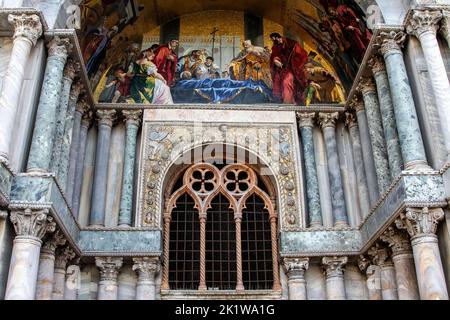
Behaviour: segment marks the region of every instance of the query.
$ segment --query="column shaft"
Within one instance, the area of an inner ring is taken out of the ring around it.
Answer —
[[[134,261],[133,270],[137,271],[138,275],[138,278],[136,290],[136,300],[156,300],[155,281],[155,274],[159,269],[159,258],[134,258],[133,261]]]
[[[74,182],[74,186],[72,198],[72,210],[73,214],[77,219],[79,212],[79,208],[81,196],[81,192],[83,180],[84,170],[84,164],[86,151],[87,137],[90,124],[90,119],[89,115],[85,118],[83,118],[80,129],[79,138],[79,147],[75,156],[76,160],[74,177],[75,176]]]
[[[67,268],[64,292],[64,300],[77,300],[78,292],[79,287],[80,289],[80,270],[79,266],[75,265],[72,265]]]
[[[381,266],[381,287],[383,300],[399,300],[398,293],[396,282],[396,274],[395,269],[393,264],[386,264]]]
[[[288,259],[284,259],[284,266],[286,270],[288,278],[288,282],[289,300],[307,300],[306,282],[305,277],[305,272],[309,266],[309,258],[290,258]]]
[[[65,281],[66,275],[66,270],[63,268],[55,268],[54,273],[54,282],[53,287],[52,300],[63,300],[64,298]]]
[[[98,258],[97,256],[96,260],[96,264],[100,271],[100,279],[98,287],[98,300],[117,300],[118,294],[118,286],[117,279],[119,271],[122,266],[123,262],[123,258],[118,258],[104,257]]]
[[[399,300],[419,300],[419,292],[418,290],[416,273],[414,264],[414,260],[412,252],[408,253],[394,254],[392,258],[396,272],[396,279],[398,291]]]
[[[344,281],[343,269],[348,261],[348,257],[340,257],[342,258],[334,257],[325,257],[322,262],[326,269],[326,277],[327,299],[330,300],[346,300],[345,282]]]
[[[369,297],[369,300],[382,300],[381,279],[381,271],[379,266],[372,265],[367,268],[366,276],[367,274],[367,285]]]

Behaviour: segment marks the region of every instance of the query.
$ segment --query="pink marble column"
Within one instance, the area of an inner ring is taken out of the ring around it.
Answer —
[[[326,271],[326,276],[327,300],[346,300],[346,295],[344,279],[344,268],[348,261],[348,257],[325,257],[322,259],[322,263]]]
[[[118,284],[117,280],[120,269],[123,263],[123,258],[105,257],[95,257],[96,265],[100,271],[100,279],[98,287],[98,300],[117,300],[118,294]]]
[[[305,273],[309,266],[309,258],[285,258],[283,262],[284,262],[284,267],[286,271],[288,278],[288,282],[289,300],[307,300],[306,282],[305,277]]]
[[[155,273],[159,271],[160,263],[159,258],[153,258],[146,257],[142,258],[133,258],[134,265],[133,266],[133,270],[137,272],[138,278],[136,290],[136,300],[155,300],[156,298]]]
[[[444,211],[440,208],[431,208],[425,207],[423,208],[408,208],[405,213],[401,214],[400,219],[396,220],[396,224],[399,229],[405,229],[411,237],[411,242],[415,264],[419,290],[421,300],[449,300],[438,243],[438,239],[436,233],[439,222],[444,219]]]

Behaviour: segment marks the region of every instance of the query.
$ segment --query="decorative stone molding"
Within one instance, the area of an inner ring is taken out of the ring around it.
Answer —
[[[55,231],[56,227],[53,217],[49,215],[49,209],[38,210],[27,208],[23,210],[14,210],[11,212],[10,219],[14,226],[15,230],[17,236],[24,237],[32,237],[40,239],[44,237],[46,233],[51,233]]]
[[[96,257],[95,260],[96,266],[99,268],[100,272],[101,280],[110,281],[116,281],[117,279],[118,274],[123,264],[123,258],[105,257]]]
[[[401,213],[400,218],[395,221],[397,228],[406,230],[412,238],[422,235],[435,235],[440,221],[444,219],[444,212],[442,208],[431,208],[426,207],[422,208],[407,208],[405,213]]]
[[[72,81],[74,80],[77,74],[80,70],[80,63],[74,61],[73,59],[69,58],[65,66],[64,73],[64,78],[70,79]]]
[[[314,120],[316,116],[316,114],[314,113],[302,113],[298,112],[297,114],[298,122],[299,120],[299,125],[301,128],[308,127],[313,128],[314,126]]]
[[[114,110],[97,110],[96,112],[97,118],[99,125],[104,125],[110,127],[112,127],[114,122],[116,118],[116,111]]]
[[[35,14],[28,15],[26,14],[19,15],[9,14],[8,17],[8,23],[12,25],[14,29],[14,39],[18,38],[23,37],[27,39],[32,42],[33,46],[36,45],[37,41],[42,35],[43,31],[43,27],[39,16]]]
[[[345,113],[346,117],[346,120],[345,124],[350,128],[357,127],[358,125],[357,119],[355,114],[352,112],[347,112]]]
[[[381,72],[386,72],[386,66],[384,60],[381,56],[377,55],[376,55],[369,60],[369,65],[372,70],[373,74],[375,75]]]
[[[386,32],[381,32],[379,36],[378,36],[376,40],[377,44],[380,48],[380,51],[384,56],[388,54],[396,51],[402,53],[402,48],[407,36],[406,32],[400,31],[390,31]]]
[[[391,226],[381,235],[381,240],[389,245],[392,251],[394,256],[399,254],[406,253],[410,253],[412,250],[410,240],[407,234],[403,231]]]
[[[345,266],[348,262],[348,257],[325,257],[322,259],[322,263],[325,268],[327,276],[328,277],[336,276],[340,276],[343,274]]]
[[[140,126],[142,114],[142,110],[123,110],[122,113],[124,117],[124,123],[125,121],[127,125],[129,124],[133,125]]]
[[[326,128],[330,127],[332,128],[336,128],[336,121],[337,121],[339,117],[339,113],[335,112],[337,113],[319,113],[319,120],[318,120],[320,124],[323,129]]]
[[[365,78],[361,78],[361,80],[358,86],[357,85],[357,90],[361,92],[363,95],[364,96],[367,94],[372,93],[376,93],[376,86],[374,81],[372,77],[363,77]]]
[[[68,246],[66,246],[59,249],[58,248],[57,252],[55,260],[55,268],[64,269],[66,269],[67,263],[71,260],[76,256],[75,252]]]
[[[62,234],[60,230],[55,231],[51,236],[49,236],[47,241],[44,241],[41,251],[41,252],[54,255],[57,247],[60,246],[64,245],[66,242],[65,236]]]
[[[415,36],[419,38],[425,33],[431,33],[436,34],[439,26],[439,23],[443,17],[442,11],[434,10],[427,10],[415,9],[411,15],[406,27],[407,33]]]
[[[154,278],[154,274],[160,271],[160,263],[159,258],[153,257],[142,257],[140,258],[133,258],[133,262],[134,262],[132,269],[134,271],[136,271],[140,280],[153,280]]]
[[[55,57],[60,58],[65,60],[70,53],[71,53],[73,46],[68,38],[63,38],[55,37],[49,42],[48,47],[48,54],[49,58],[51,57]]]
[[[303,277],[307,269],[308,271],[309,265],[309,258],[284,258],[283,261],[283,265],[288,277],[296,276],[300,276]]]

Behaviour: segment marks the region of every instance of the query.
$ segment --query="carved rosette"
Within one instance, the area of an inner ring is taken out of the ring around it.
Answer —
[[[156,258],[144,257],[142,258],[133,258],[134,265],[133,265],[132,269],[137,272],[139,279],[139,281],[153,281],[155,273],[159,272],[160,267],[160,263],[159,258]]]
[[[365,110],[365,107],[363,102],[361,98],[362,97],[355,96],[350,103],[350,107],[356,111],[356,113],[360,112]]]
[[[285,258],[283,261],[283,265],[289,278],[296,277],[304,277],[304,274],[309,267],[309,258]]]
[[[41,252],[52,255],[54,255],[57,247],[60,246],[64,245],[66,242],[65,236],[62,234],[60,230],[55,231],[51,236],[49,236],[47,241],[44,241],[44,243],[42,247]]]
[[[405,231],[401,231],[394,227],[389,227],[381,236],[381,240],[389,245],[392,251],[394,256],[404,253],[411,253],[412,250],[409,238]]]
[[[337,112],[333,113],[319,113],[319,118],[318,118],[320,126],[321,124],[322,129],[329,128],[336,128],[336,121],[337,121],[339,117],[339,113]]]
[[[17,236],[22,237],[31,237],[36,238],[40,240],[48,233],[54,232],[56,228],[56,224],[53,218],[49,213],[49,209],[42,209],[36,210],[29,208],[22,210],[14,210],[11,212],[10,219],[14,226],[15,230]]]
[[[440,221],[444,219],[444,212],[442,208],[431,208],[426,207],[422,208],[407,208],[406,213],[402,213],[399,219],[396,220],[396,224],[397,228],[406,230],[411,237],[412,238],[424,235],[435,235]]]
[[[96,112],[98,124],[101,125],[112,127],[114,122],[116,118],[116,111],[114,110],[97,110]]]
[[[346,265],[348,261],[348,257],[325,257],[322,259],[322,263],[325,269],[327,277],[342,277]]]
[[[61,269],[65,270],[68,262],[73,259],[76,255],[74,251],[68,246],[66,246],[57,250],[57,252],[55,262],[55,268]]]
[[[297,113],[297,116],[300,128],[313,128],[314,126],[314,120],[316,116],[315,113],[299,113],[301,112]]]
[[[388,32],[381,32],[377,39],[377,45],[380,47],[380,51],[384,57],[385,56],[397,52],[402,53],[402,48],[407,36],[403,31],[390,31]]]
[[[123,258],[107,257],[96,257],[95,259],[96,265],[99,269],[100,273],[100,280],[103,281],[111,281],[116,282],[121,266],[122,268],[123,262]]]
[[[381,56],[377,55],[375,56],[369,60],[369,65],[372,70],[373,74],[376,75],[381,72],[386,72],[386,66],[384,60]]]
[[[22,37],[27,39],[32,42],[33,46],[36,45],[38,39],[42,36],[43,28],[39,16],[35,14],[28,15],[26,14],[19,15],[9,14],[8,17],[8,23],[12,25],[14,29],[14,40]]]
[[[142,110],[123,110],[122,113],[124,117],[124,121],[126,124],[127,125],[134,125],[138,127],[140,126],[142,114]]]
[[[426,33],[432,33],[436,35],[439,25],[439,23],[443,17],[442,13],[436,10],[430,11],[432,10],[414,10],[407,24],[406,29],[408,33],[415,36],[419,38]]]
[[[371,93],[375,93],[376,91],[376,86],[373,80],[373,78],[369,77],[364,77],[366,78],[362,78],[358,86],[357,85],[357,90],[361,92],[363,95],[364,96]]]
[[[54,57],[60,58],[61,59],[65,61],[66,60],[68,55],[71,53],[73,46],[68,38],[64,38],[54,37],[48,44],[48,54],[49,58]]]
[[[352,112],[347,112],[345,113],[346,117],[346,125],[350,128],[357,127],[358,125],[357,119],[355,114]]]
[[[80,65],[78,62],[74,62],[73,59],[69,58],[66,63],[64,71],[64,78],[68,79],[72,81],[74,80],[77,74],[80,70]]]

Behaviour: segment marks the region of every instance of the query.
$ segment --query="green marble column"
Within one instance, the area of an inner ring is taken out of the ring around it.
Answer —
[[[308,201],[309,219],[309,227],[322,227],[323,225],[321,211],[320,197],[315,158],[313,135],[315,113],[298,113],[297,116],[299,120],[299,127],[300,127],[302,143],[305,168],[306,184],[306,188]]]
[[[389,82],[385,64],[381,57],[377,56],[371,60],[370,65],[374,74],[380,105],[380,109],[387,149],[391,178],[394,179],[401,174],[403,166],[403,162],[400,145],[396,124],[394,108],[391,96],[391,91],[389,86]]]
[[[388,32],[381,32],[377,40],[381,47],[381,52],[385,60],[390,87],[396,89],[391,91],[392,99],[403,158],[406,170],[423,169],[430,169],[427,160],[423,141],[419,125],[417,114],[409,80],[406,69],[401,48],[406,37],[405,33],[401,31],[392,31]]]
[[[126,126],[126,139],[125,152],[123,176],[122,188],[119,217],[119,226],[131,226],[132,222],[133,186],[134,188],[134,171],[135,165],[137,136],[142,114],[142,110],[124,110],[122,113],[125,118]]]
[[[49,44],[48,57],[47,62],[36,119],[28,162],[27,169],[28,172],[49,172],[51,168],[51,160],[54,143],[54,137],[57,119],[57,109],[59,105],[61,92],[63,84],[62,81],[64,68],[66,63],[67,57],[72,48],[69,39],[61,39],[55,36]]]
[[[381,194],[386,192],[391,182],[387,152],[380,110],[375,85],[371,78],[363,78],[358,88],[362,94],[366,111],[369,128],[370,138],[372,146],[374,161],[375,159],[375,167],[377,175],[378,187]]]

